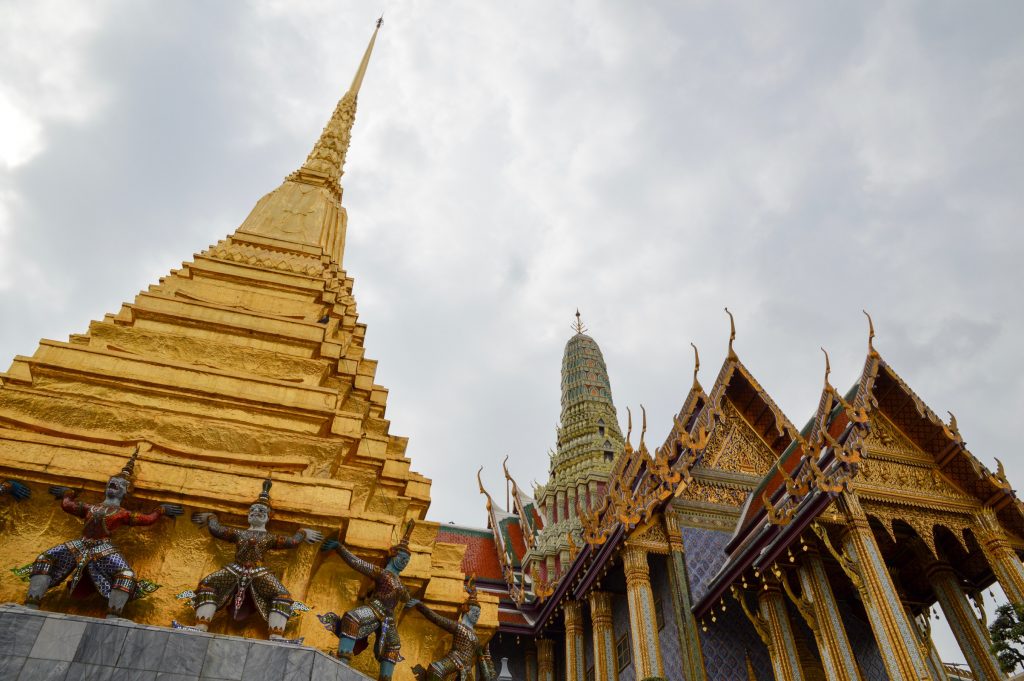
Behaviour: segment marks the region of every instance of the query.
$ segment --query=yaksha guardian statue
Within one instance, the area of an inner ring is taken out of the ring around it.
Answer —
[[[322,541],[322,534],[312,529],[302,528],[291,537],[272,534],[265,529],[272,511],[270,500],[271,480],[267,478],[257,499],[249,508],[247,529],[243,530],[221,525],[214,513],[196,513],[191,517],[194,523],[207,526],[213,537],[236,544],[235,562],[201,579],[194,596],[196,624],[195,628],[206,631],[216,611],[226,606],[236,621],[244,620],[252,613],[253,605],[267,623],[271,640],[281,640],[288,621],[293,614],[293,601],[289,592],[263,562],[266,551],[297,548],[303,541],[313,544]]]
[[[431,662],[427,668],[417,665],[412,670],[418,681],[443,681],[457,675],[458,681],[466,681],[476,665],[476,681],[493,681],[497,675],[487,644],[481,643],[475,631],[475,627],[480,615],[480,606],[477,599],[474,576],[469,579],[466,588],[468,597],[463,607],[463,613],[459,620],[453,620],[436,613],[423,603],[418,603],[414,606],[423,616],[437,626],[453,635],[452,645],[448,653],[441,659]]]
[[[356,571],[374,580],[374,589],[367,597],[364,604],[350,610],[340,617],[333,612],[318,616],[326,628],[339,637],[338,657],[346,663],[366,648],[369,635],[374,634],[374,654],[380,665],[379,681],[391,680],[395,665],[403,659],[400,654],[401,644],[395,620],[395,610],[400,601],[405,601],[405,607],[412,607],[417,601],[412,599],[400,579],[400,574],[408,564],[410,559],[409,541],[414,524],[410,520],[398,544],[391,549],[389,561],[383,569],[356,556],[343,544],[336,540],[330,540],[321,547],[324,551],[334,549],[343,560]]]
[[[73,596],[83,597],[95,590],[108,599],[108,618],[118,617],[129,599],[140,597],[146,593],[127,561],[110,539],[112,532],[122,526],[151,526],[164,516],[176,517],[183,513],[179,505],[163,504],[151,513],[130,512],[120,506],[128,493],[135,464],[139,452],[137,448],[119,474],[110,478],[105,489],[105,498],[101,504],[89,504],[76,500],[78,492],[66,487],[51,487],[49,492],[61,500],[62,511],[85,519],[82,537],[54,547],[39,555],[31,567],[28,593],[25,605],[31,608],[37,608],[45,592],[71,577],[68,587]]]

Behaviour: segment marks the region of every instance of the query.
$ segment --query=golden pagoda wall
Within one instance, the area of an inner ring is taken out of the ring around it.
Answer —
[[[392,436],[384,418],[387,390],[373,382],[376,363],[363,355],[365,328],[357,322],[351,279],[321,247],[239,232],[199,255],[70,342],[42,341],[33,357],[16,357],[8,373],[0,374],[0,476],[29,481],[34,495],[26,503],[0,503],[0,601],[22,601],[27,587],[9,569],[30,563],[42,550],[81,535],[81,521],[64,513],[45,489],[54,484],[85,490],[82,499],[99,501],[106,479],[119,470],[137,444],[141,450],[128,508],[148,510],[163,502],[184,504],[186,516],[147,528],[124,528],[114,538],[138,575],[163,585],[157,592],[126,607],[126,616],[147,624],[169,625],[173,618],[191,624],[191,609],[174,595],[195,587],[200,578],[232,560],[233,548],[187,520],[193,510],[216,511],[225,523],[241,526],[264,477],[273,473],[271,532],[290,533],[303,526],[321,529],[329,536],[341,529],[343,540],[359,554],[381,562],[406,519],[420,520],[412,539],[413,558],[403,575],[415,595],[448,615],[465,598],[460,567],[463,547],[436,543],[437,524],[421,521],[429,504],[430,480],[410,470],[405,438]],[[336,556],[321,556],[315,546],[304,545],[297,550],[276,552],[268,563],[296,598],[314,608],[289,627],[288,633],[321,648],[334,648],[338,641],[320,626],[315,613],[350,609],[369,587]],[[416,612],[399,617],[404,656],[411,664],[427,662],[445,653],[446,639]],[[61,586],[48,592],[42,608],[102,616],[106,605],[98,597],[72,602]],[[263,637],[266,629],[258,617],[239,629],[220,613],[210,631]],[[496,603],[485,601],[481,627],[496,628]],[[372,672],[372,654],[356,657],[356,665]],[[397,669],[399,678],[411,678],[409,663]]]

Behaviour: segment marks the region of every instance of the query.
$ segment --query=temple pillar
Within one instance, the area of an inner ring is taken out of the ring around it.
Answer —
[[[581,601],[567,601],[563,607],[565,634],[565,681],[585,681],[586,666],[585,661],[583,607]]]
[[[594,681],[618,681],[618,667],[612,609],[612,594],[600,591],[592,591],[589,596],[591,615],[594,658]]]
[[[869,621],[889,677],[903,681],[923,681],[931,678],[911,623],[904,610],[865,514],[856,496],[845,491],[839,497],[838,504],[846,519],[842,540],[843,553],[838,556],[840,564],[851,578],[860,592]]]
[[[568,487],[566,492],[567,498],[567,503],[566,507],[567,509],[566,518],[571,519],[576,517],[577,488],[573,486]]]
[[[568,516],[566,512],[566,494],[565,490],[558,490],[556,493],[556,522],[566,519]]]
[[[1007,677],[1001,672],[998,662],[990,651],[990,640],[987,632],[979,620],[962,589],[959,578],[947,562],[936,562],[928,567],[927,576],[948,623],[969,666],[978,681],[1004,681]]]
[[[925,659],[932,677],[936,681],[950,681],[943,664],[931,637],[931,624],[929,618],[929,612],[913,617],[904,604],[904,609],[909,619],[915,624]]]
[[[652,677],[663,677],[663,668],[653,595],[650,580],[647,552],[642,548],[627,544],[623,557],[629,609],[633,664],[637,681],[643,681]]]
[[[546,576],[546,581],[549,583],[553,583],[557,578],[557,574],[555,562],[555,556],[552,554],[545,557]]]
[[[591,511],[598,506],[598,484],[596,480],[592,480],[588,482],[589,500],[589,507]]]
[[[525,667],[526,681],[538,681],[538,659],[536,647],[527,646],[525,654]]]
[[[766,581],[763,589],[758,592],[759,611],[770,641],[768,646],[774,674],[775,681],[804,681],[802,666],[784,595],[779,584],[774,581]]]
[[[689,580],[685,557],[685,549],[677,517],[674,512],[668,511],[664,515],[669,548],[668,570],[673,607],[680,643],[684,681],[704,681],[706,677],[697,621],[692,612],[693,604],[690,597]]]
[[[986,506],[978,516],[978,526],[975,530],[979,543],[996,578],[1010,602],[1024,605],[1024,566],[1014,550],[1010,545],[993,509]]]
[[[811,608],[806,614],[813,632],[824,669],[830,681],[861,681],[861,676],[832,590],[820,555],[815,547],[808,547],[804,553],[797,571],[801,589],[800,599]],[[803,605],[798,604],[803,615],[805,611]]]
[[[554,641],[549,639],[540,639],[536,641],[537,655],[537,659],[538,681],[555,681],[554,658]]]

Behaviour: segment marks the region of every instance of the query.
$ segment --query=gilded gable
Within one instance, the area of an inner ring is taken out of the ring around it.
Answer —
[[[722,410],[725,418],[714,430],[707,446],[701,463],[704,467],[762,477],[767,473],[776,460],[776,454],[757,434],[728,399],[723,399]]]

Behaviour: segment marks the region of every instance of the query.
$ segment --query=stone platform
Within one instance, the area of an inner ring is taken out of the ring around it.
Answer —
[[[125,620],[104,620],[27,609],[13,604],[0,605],[0,681],[242,681],[370,681],[368,677],[315,649],[288,644],[141,625]]]

